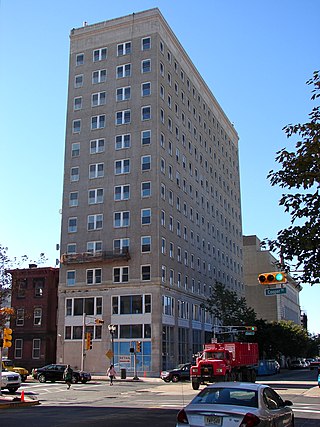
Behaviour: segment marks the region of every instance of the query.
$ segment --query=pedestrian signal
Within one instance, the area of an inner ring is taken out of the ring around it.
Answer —
[[[286,273],[282,272],[273,272],[269,273],[263,273],[258,276],[258,280],[260,284],[264,285],[279,284],[287,283]]]

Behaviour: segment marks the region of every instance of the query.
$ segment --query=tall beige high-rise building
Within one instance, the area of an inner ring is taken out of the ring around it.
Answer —
[[[104,372],[112,356],[118,368],[134,369],[132,348],[142,347],[136,354],[136,369],[139,374],[158,375],[160,370],[189,360],[211,336],[213,320],[200,306],[208,297],[217,280],[240,295],[244,296],[241,215],[237,133],[159,10],[157,8],[72,30],[71,35],[62,217],[57,359],[96,372]],[[86,333],[92,334],[92,350],[84,351]],[[108,325],[114,325],[113,336],[109,331]]]

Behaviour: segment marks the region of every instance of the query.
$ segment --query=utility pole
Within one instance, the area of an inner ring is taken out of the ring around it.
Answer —
[[[84,369],[84,361],[86,353],[85,352],[85,338],[86,320],[86,313],[83,313],[82,328],[82,337],[81,354],[81,371],[85,370]]]

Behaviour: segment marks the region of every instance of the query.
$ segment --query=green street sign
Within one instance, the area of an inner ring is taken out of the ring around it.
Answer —
[[[265,289],[265,296],[271,296],[279,294],[285,294],[286,292],[286,288],[277,288],[273,289],[269,288],[271,289]]]

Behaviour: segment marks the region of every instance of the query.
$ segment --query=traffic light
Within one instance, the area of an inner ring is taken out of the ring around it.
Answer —
[[[92,348],[92,334],[89,332],[87,332],[86,335],[86,350],[91,350]]]
[[[3,347],[6,348],[10,348],[12,345],[12,329],[10,328],[4,328],[3,333]]]
[[[96,319],[95,320],[95,324],[100,325],[104,324],[104,320],[98,318]]]
[[[259,275],[258,278],[259,283],[263,285],[278,284],[279,284],[287,283],[286,273],[282,272],[272,272],[270,273],[264,273]]]
[[[136,352],[140,353],[141,351],[141,341],[137,341],[139,342],[136,342]]]
[[[257,331],[257,327],[255,326],[245,326],[245,329],[248,331],[252,331],[253,332]]]

